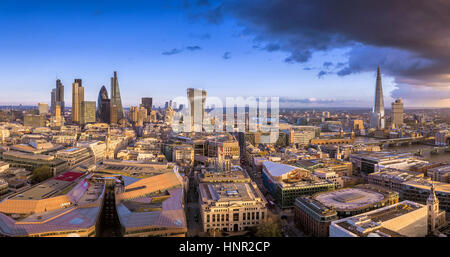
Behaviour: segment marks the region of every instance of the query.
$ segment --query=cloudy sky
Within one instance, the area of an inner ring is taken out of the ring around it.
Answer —
[[[109,78],[114,70],[118,71],[122,100],[125,106],[138,105],[141,97],[153,97],[157,105],[177,96],[184,96],[188,87],[205,88],[210,96],[279,96],[283,107],[368,107],[373,104],[376,68],[381,65],[385,102],[387,106],[397,97],[403,98],[407,107],[450,107],[450,0],[385,0],[371,1],[349,0],[342,1],[324,0],[226,0],[78,1],[36,1],[2,0],[0,4],[0,104],[36,104],[40,102],[50,102],[50,92],[58,77],[66,87],[66,106],[71,104],[71,85],[74,78],[82,78],[87,100],[95,100],[102,84],[109,88]]]

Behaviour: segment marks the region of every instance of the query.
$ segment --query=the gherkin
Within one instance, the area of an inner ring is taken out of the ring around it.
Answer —
[[[97,116],[100,122],[110,123],[110,99],[108,98],[108,94],[107,90],[105,86],[102,86],[99,93],[98,97],[97,106]]]

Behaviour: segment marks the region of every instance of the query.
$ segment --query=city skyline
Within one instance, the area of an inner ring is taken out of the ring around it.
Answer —
[[[141,96],[146,95],[153,97],[155,105],[160,106],[172,98],[183,95],[187,87],[205,88],[211,96],[252,96],[256,90],[262,96],[280,96],[280,107],[373,107],[373,89],[377,66],[381,65],[386,108],[397,98],[403,98],[405,107],[448,107],[450,99],[446,70],[447,60],[437,58],[431,53],[447,48],[440,45],[432,46],[437,35],[430,33],[425,50],[414,47],[422,42],[418,35],[408,37],[400,33],[397,41],[411,39],[411,46],[403,45],[391,38],[391,31],[384,37],[381,28],[389,25],[381,19],[372,24],[365,24],[365,30],[373,32],[380,42],[351,31],[344,31],[339,24],[322,33],[330,42],[317,42],[319,46],[313,46],[319,36],[315,19],[308,21],[314,36],[308,36],[303,27],[290,13],[285,13],[290,25],[275,23],[270,16],[263,19],[261,15],[270,8],[282,12],[286,9],[282,1],[275,1],[259,9],[249,2],[231,12],[236,1],[179,1],[154,1],[147,3],[129,2],[125,3],[115,2],[108,5],[102,2],[64,2],[43,1],[39,6],[31,2],[24,7],[12,2],[1,2],[1,13],[0,24],[5,24],[2,30],[4,38],[0,52],[5,60],[0,72],[3,78],[0,105],[35,105],[39,102],[50,103],[49,92],[53,88],[56,79],[60,79],[63,85],[70,85],[74,78],[83,78],[86,100],[95,100],[102,85],[108,85],[111,71],[115,70],[120,73],[123,107],[139,105]],[[377,9],[369,5],[359,10],[361,14],[376,15],[380,8],[386,6],[383,1]],[[323,11],[336,17],[332,2]],[[303,1],[292,8],[299,8],[303,5],[314,7],[314,3]],[[33,95],[20,95],[21,90],[34,91]],[[274,26],[280,26],[280,33],[273,33]],[[301,38],[292,37],[292,31],[297,31]],[[67,107],[72,105],[70,99],[64,99]],[[439,25],[436,33],[446,31]],[[428,11],[429,7],[424,3],[420,7]],[[404,14],[406,20],[412,22],[408,14]],[[432,19],[424,25],[437,23]],[[448,6],[442,2],[443,10]],[[304,47],[304,51],[299,51],[300,46]],[[66,98],[70,92],[66,90]]]

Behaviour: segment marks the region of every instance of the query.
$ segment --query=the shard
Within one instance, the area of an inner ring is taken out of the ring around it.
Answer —
[[[385,118],[384,103],[381,77],[380,66],[378,66],[377,73],[376,85],[374,106],[371,119],[371,127],[373,128],[380,129],[384,129],[385,127]]]
[[[117,77],[117,73],[118,72],[114,71],[114,77],[111,78],[111,106],[115,106],[118,108],[113,111],[118,110],[117,111],[117,120],[124,118],[124,111],[122,105],[121,99],[119,86]],[[111,110],[112,112],[113,110],[113,108],[112,107]]]

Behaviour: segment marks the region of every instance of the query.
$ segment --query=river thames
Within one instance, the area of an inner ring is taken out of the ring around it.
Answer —
[[[386,147],[381,149],[382,151],[403,152],[408,152],[415,153],[421,149],[423,151],[423,155],[419,157],[426,160],[427,160],[431,162],[450,162],[450,152],[444,152],[435,154],[431,154],[430,151],[434,149],[434,146],[427,145],[413,144],[412,145],[396,146],[390,147]],[[363,137],[356,137],[355,140],[355,144],[360,143],[376,142],[377,140],[378,139]]]

